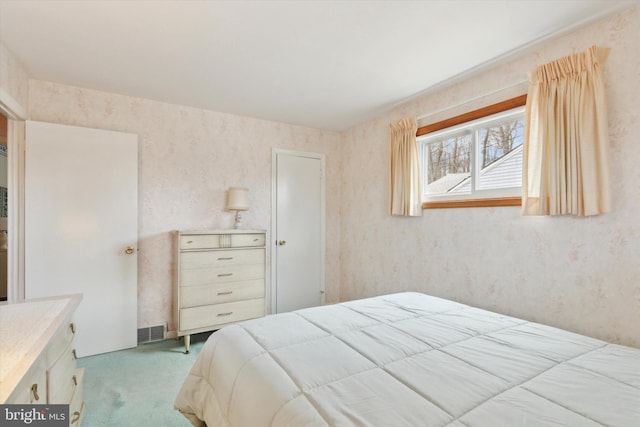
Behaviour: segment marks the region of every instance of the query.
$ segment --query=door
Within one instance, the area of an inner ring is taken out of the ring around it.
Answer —
[[[274,236],[272,291],[272,311],[276,313],[285,312],[321,304],[324,296],[324,232],[325,212],[323,171],[324,167],[324,156],[317,154],[275,150],[274,155],[274,224],[272,237]]]
[[[83,293],[83,299],[75,314],[77,329],[75,341],[78,356],[88,356],[137,346],[137,169],[137,135],[101,130],[29,121],[26,125],[25,160],[25,297],[31,298],[78,293]]]

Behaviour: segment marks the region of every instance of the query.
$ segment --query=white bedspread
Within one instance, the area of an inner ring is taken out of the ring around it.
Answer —
[[[441,426],[456,427],[609,426],[640,427],[640,350],[617,345],[418,293],[401,293],[270,316],[223,328],[208,339],[177,397],[175,405],[194,425],[202,425],[202,419],[209,427],[312,426]]]

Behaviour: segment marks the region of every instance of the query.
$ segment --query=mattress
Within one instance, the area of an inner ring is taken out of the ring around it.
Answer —
[[[222,427],[299,426],[445,426],[449,427],[544,426],[640,426],[640,349],[622,346],[423,294],[410,292],[388,295],[269,316],[225,327],[209,337],[177,396],[174,406],[196,426]]]

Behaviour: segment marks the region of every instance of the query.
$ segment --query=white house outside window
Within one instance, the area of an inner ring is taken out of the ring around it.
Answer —
[[[420,153],[422,173],[423,202],[454,201],[518,197],[521,195],[524,130],[524,106],[523,106],[419,136],[417,140]]]

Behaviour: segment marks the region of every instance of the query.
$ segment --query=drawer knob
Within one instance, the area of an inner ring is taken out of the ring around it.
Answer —
[[[31,390],[35,400],[37,401],[39,400],[38,389],[38,384],[36,383],[31,386]]]
[[[226,277],[231,276],[234,274],[232,273],[222,273],[217,275],[219,276],[217,277]]]
[[[75,334],[76,328],[74,323],[73,322],[69,325],[70,327],[70,331],[71,329],[72,334]]]
[[[81,413],[79,411],[75,411],[73,414],[73,417],[71,421],[71,424],[75,424],[79,421]]]
[[[72,355],[74,360],[78,358],[77,356],[76,349],[73,349],[72,351]]]
[[[225,291],[221,292],[218,292],[217,294],[218,296],[225,295],[229,295],[233,293],[233,291]]]
[[[217,314],[217,317],[223,317],[228,316],[234,313],[232,312],[223,312],[225,313],[221,313]]]
[[[219,257],[218,260],[223,261],[229,260],[233,260],[233,257]]]

